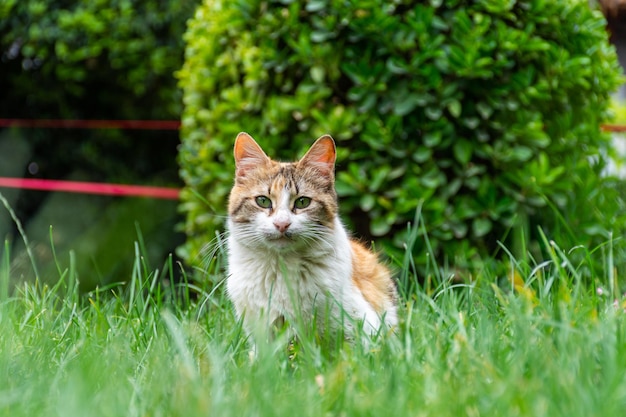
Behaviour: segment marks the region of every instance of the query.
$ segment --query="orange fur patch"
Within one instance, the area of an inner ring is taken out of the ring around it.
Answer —
[[[375,254],[355,240],[351,240],[351,244],[353,255],[353,269],[352,280],[354,284],[362,293],[366,301],[372,305],[377,313],[381,314],[390,306],[395,305],[396,295],[396,289],[391,277],[391,274],[387,267],[380,263],[376,254]]]

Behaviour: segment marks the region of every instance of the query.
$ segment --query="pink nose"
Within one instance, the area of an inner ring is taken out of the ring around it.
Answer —
[[[279,232],[283,233],[288,229],[291,224],[289,221],[285,220],[275,220],[273,223],[276,228]]]

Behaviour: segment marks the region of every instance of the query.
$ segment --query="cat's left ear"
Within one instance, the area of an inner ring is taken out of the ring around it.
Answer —
[[[334,139],[329,135],[324,135],[317,139],[308,151],[301,159],[299,163],[311,166],[318,170],[321,174],[334,177],[334,169],[336,157],[336,151]]]
[[[234,151],[234,155],[236,167],[236,177],[245,177],[247,171],[254,169],[270,162],[269,158],[253,138],[248,134],[244,132],[240,132],[235,140]]]

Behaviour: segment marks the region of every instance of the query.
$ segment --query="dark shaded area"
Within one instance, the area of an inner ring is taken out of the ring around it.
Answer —
[[[182,65],[184,24],[196,6],[197,1],[126,1],[110,0],[96,5],[89,1],[68,2],[64,1],[40,2],[27,0],[5,3],[0,9],[0,114],[0,118],[45,119],[178,120],[182,108],[181,97],[173,73]],[[134,243],[141,236],[145,242],[146,260],[155,267],[184,241],[184,236],[176,231],[176,225],[182,220],[177,213],[176,202],[134,198],[120,198],[34,191],[0,189],[23,224],[42,264],[51,263],[50,226],[59,259],[66,257],[70,249],[76,253],[81,281],[85,288],[113,281],[128,281],[135,253]],[[50,129],[0,128],[0,176],[101,182],[176,187],[181,186],[176,159],[179,142],[178,132],[105,129]],[[32,273],[21,259],[22,240],[6,209],[0,206],[0,235],[12,244],[14,276],[31,277]],[[40,271],[43,279],[55,279],[57,268],[44,265]]]
[[[626,68],[626,2],[622,2],[623,5],[613,9],[609,9],[605,10],[605,16],[607,17],[608,27],[611,42],[617,50],[619,63],[622,69]],[[622,100],[626,100],[626,87],[623,85],[619,88],[618,97]]]

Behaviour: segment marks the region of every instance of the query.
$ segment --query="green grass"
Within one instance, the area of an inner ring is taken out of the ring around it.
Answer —
[[[369,415],[398,416],[618,416],[626,409],[626,321],[615,275],[611,244],[599,250],[575,249],[586,253],[576,265],[571,256],[552,244],[551,257],[541,265],[527,260],[512,260],[514,292],[491,283],[510,281],[485,268],[471,285],[453,285],[445,281],[427,291],[415,286],[404,298],[398,333],[373,340],[367,348],[361,343],[327,346],[305,340],[289,352],[283,339],[260,347],[256,359],[251,360],[245,336],[220,288],[211,295],[192,285],[168,286],[165,280],[176,267],[169,259],[159,271],[146,270],[138,245],[134,271],[127,283],[79,295],[74,265],[59,265],[60,284],[22,283],[13,291],[8,287],[10,255],[6,245],[0,263],[0,410],[2,416],[341,416]]]

